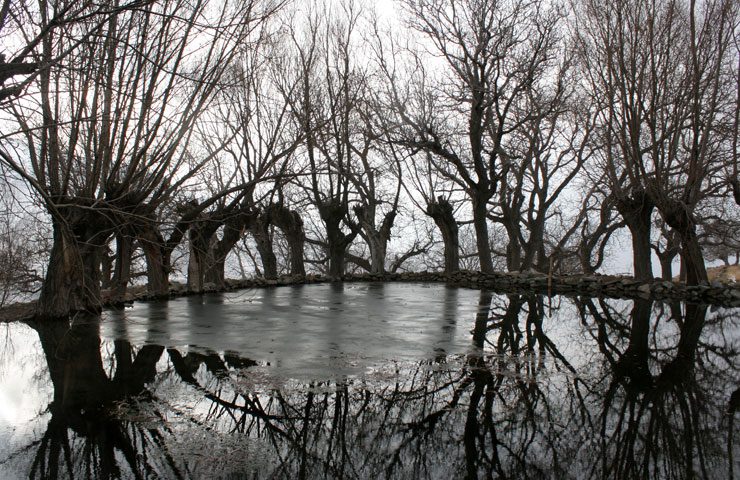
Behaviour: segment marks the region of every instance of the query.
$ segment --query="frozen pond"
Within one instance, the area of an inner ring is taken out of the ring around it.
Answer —
[[[123,312],[106,312],[100,333],[109,339],[124,338],[136,345],[150,344],[183,347],[196,352],[236,352],[270,368],[271,373],[298,379],[311,380],[334,378],[359,373],[390,360],[420,360],[450,353],[466,353],[470,348],[470,320],[475,318],[478,307],[479,292],[436,285],[392,283],[345,283],[289,286],[178,298],[168,302],[139,303]]]
[[[740,475],[740,452],[738,363],[740,311],[676,303],[495,294],[435,285],[358,283],[295,286],[180,298],[167,302],[151,302],[93,317],[79,316],[70,322],[0,325],[0,478],[558,478],[727,478]]]

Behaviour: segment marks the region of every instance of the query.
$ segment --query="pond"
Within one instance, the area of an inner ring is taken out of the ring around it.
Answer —
[[[574,478],[727,478],[740,475],[739,384],[740,310],[688,304],[492,293],[427,284],[389,283],[352,283],[294,286],[185,297],[165,302],[147,302],[94,317],[81,315],[68,322],[0,325],[0,478]]]

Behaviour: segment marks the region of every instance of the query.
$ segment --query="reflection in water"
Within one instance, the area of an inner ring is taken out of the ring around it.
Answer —
[[[42,478],[692,478],[725,478],[738,471],[733,416],[740,396],[737,392],[738,310],[709,311],[703,306],[630,301],[555,298],[546,306],[541,296],[480,293],[475,311],[452,328],[469,331],[468,346],[458,350],[444,319],[418,335],[432,345],[445,345],[446,354],[430,348],[432,355],[367,365],[360,375],[295,380],[279,375],[250,351],[193,349],[144,342],[134,345],[123,336],[101,340],[101,321],[96,318],[78,318],[70,323],[33,324],[54,393],[34,424],[10,436],[10,451],[0,450],[0,476]],[[321,341],[343,346],[353,327],[334,317],[309,343],[323,349]],[[173,317],[164,304],[150,304],[152,338],[161,338],[161,320]],[[209,306],[225,299],[192,297],[187,304],[188,316],[209,316]],[[373,285],[359,303],[370,312],[391,292]],[[353,292],[332,288],[322,300],[331,312]],[[259,299],[260,309],[292,307],[273,292]],[[458,293],[444,289],[446,318]]]
[[[130,466],[136,466],[138,454],[136,435],[138,428],[128,429],[127,425],[113,417],[108,410],[117,402],[145,392],[145,384],[153,380],[156,374],[156,364],[163,351],[162,347],[149,345],[141,348],[134,354],[132,346],[126,340],[115,340],[114,345],[115,373],[111,376],[104,371],[98,322],[95,318],[82,318],[70,326],[61,322],[35,324],[47,364],[54,392],[49,408],[51,416],[45,433],[36,446],[30,473],[31,478],[58,478],[61,471],[75,477],[92,474],[105,478],[120,477],[119,457],[123,457]]]
[[[676,478],[720,478],[728,471],[732,474],[732,464],[725,473],[720,469],[723,446],[716,429],[725,421],[721,415],[727,404],[737,366],[734,349],[724,349],[715,345],[702,344],[701,339],[706,323],[706,306],[687,304],[682,315],[675,315],[680,310],[674,306],[671,320],[677,322],[678,338],[674,345],[664,350],[656,349],[651,338],[651,323],[652,301],[636,300],[631,312],[626,348],[620,349],[604,340],[602,344],[612,371],[603,399],[603,407],[600,417],[601,469],[605,476],[616,478],[649,478],[657,476]],[[600,310],[589,300],[587,305],[594,322],[602,329],[611,329],[608,310]],[[714,370],[720,365],[731,370]],[[731,449],[731,436],[727,446]]]

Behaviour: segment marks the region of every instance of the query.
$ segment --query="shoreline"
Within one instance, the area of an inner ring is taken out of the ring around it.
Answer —
[[[170,286],[169,294],[164,296],[151,295],[146,290],[146,286],[135,286],[130,288],[124,301],[110,301],[109,291],[103,291],[101,306],[105,308],[117,308],[136,302],[170,299],[207,293],[215,293],[254,288],[268,288],[295,285],[338,282],[414,282],[447,284],[454,287],[493,291],[499,293],[528,293],[551,296],[556,295],[600,297],[620,299],[640,299],[662,301],[674,300],[728,307],[740,307],[740,282],[725,283],[715,282],[707,285],[687,286],[677,282],[662,280],[640,282],[631,277],[607,275],[548,275],[538,272],[498,272],[487,274],[475,271],[461,271],[451,274],[424,271],[413,272],[374,274],[350,274],[334,279],[323,275],[311,274],[304,276],[285,275],[273,280],[258,278],[241,280],[227,279],[225,288],[219,288],[206,284],[201,292],[188,291],[186,285],[174,282]],[[35,302],[11,304],[0,308],[0,322],[27,321],[33,320],[35,315]]]

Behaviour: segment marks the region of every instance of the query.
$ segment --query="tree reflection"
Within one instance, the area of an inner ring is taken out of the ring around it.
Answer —
[[[420,362],[391,362],[361,376],[304,383],[271,377],[269,368],[238,353],[144,345],[137,348],[124,339],[101,343],[99,318],[79,318],[71,323],[35,324],[54,389],[46,432],[26,449],[34,452],[27,466],[30,477],[139,478],[257,477],[263,478],[716,478],[732,474],[733,436],[732,416],[737,408],[737,379],[736,341],[723,332],[737,328],[738,316],[731,311],[708,312],[706,307],[695,305],[664,305],[645,300],[630,302],[587,298],[575,301],[517,294],[501,296],[481,291],[467,354],[434,355]]]
[[[103,366],[98,317],[79,316],[72,322],[45,322],[32,325],[38,333],[53,387],[53,400],[49,406],[50,418],[46,432],[40,442],[30,470],[30,478],[90,477],[105,478],[121,478],[120,457],[133,472],[147,472],[147,465],[140,461],[141,455],[154,446],[159,435],[156,431],[147,431],[134,423],[118,421],[110,410],[115,402],[145,392],[144,385],[156,376],[156,364],[164,349],[158,346],[143,346],[135,353],[128,342],[119,340],[114,343],[115,373],[111,378],[106,373]]]
[[[676,315],[679,310],[674,304],[667,317],[655,316],[652,301],[636,300],[630,314],[626,349],[607,342],[612,335],[603,334],[613,326],[623,332],[623,328],[608,309],[598,309],[591,300],[586,302],[590,316],[584,322],[594,321],[598,326],[600,347],[611,368],[611,378],[604,393],[600,418],[601,455],[599,476],[606,478],[719,478],[724,476],[727,460],[723,454],[722,437],[717,431],[725,409],[725,392],[733,388],[733,374],[714,368],[719,360],[736,368],[736,355],[732,345],[702,345],[700,339],[706,324],[707,306],[687,304],[682,315]],[[720,315],[713,320],[720,323],[733,320]],[[663,329],[663,335],[654,335],[658,329]],[[727,432],[730,441],[734,432]],[[671,337],[671,329],[678,330]]]
[[[548,359],[559,368],[575,371],[543,329],[544,305],[542,296],[509,295],[503,304],[493,304],[488,319],[479,314],[473,334],[473,342],[481,354],[469,357],[468,365],[471,369],[472,387],[464,434],[467,478],[477,478],[482,474],[489,478],[541,478],[565,475],[565,470],[561,463],[565,443],[560,440],[550,394],[547,390],[552,380],[546,366]],[[482,292],[481,303],[491,298]],[[482,354],[486,343],[491,354]],[[577,383],[573,390],[578,391],[580,387]]]

